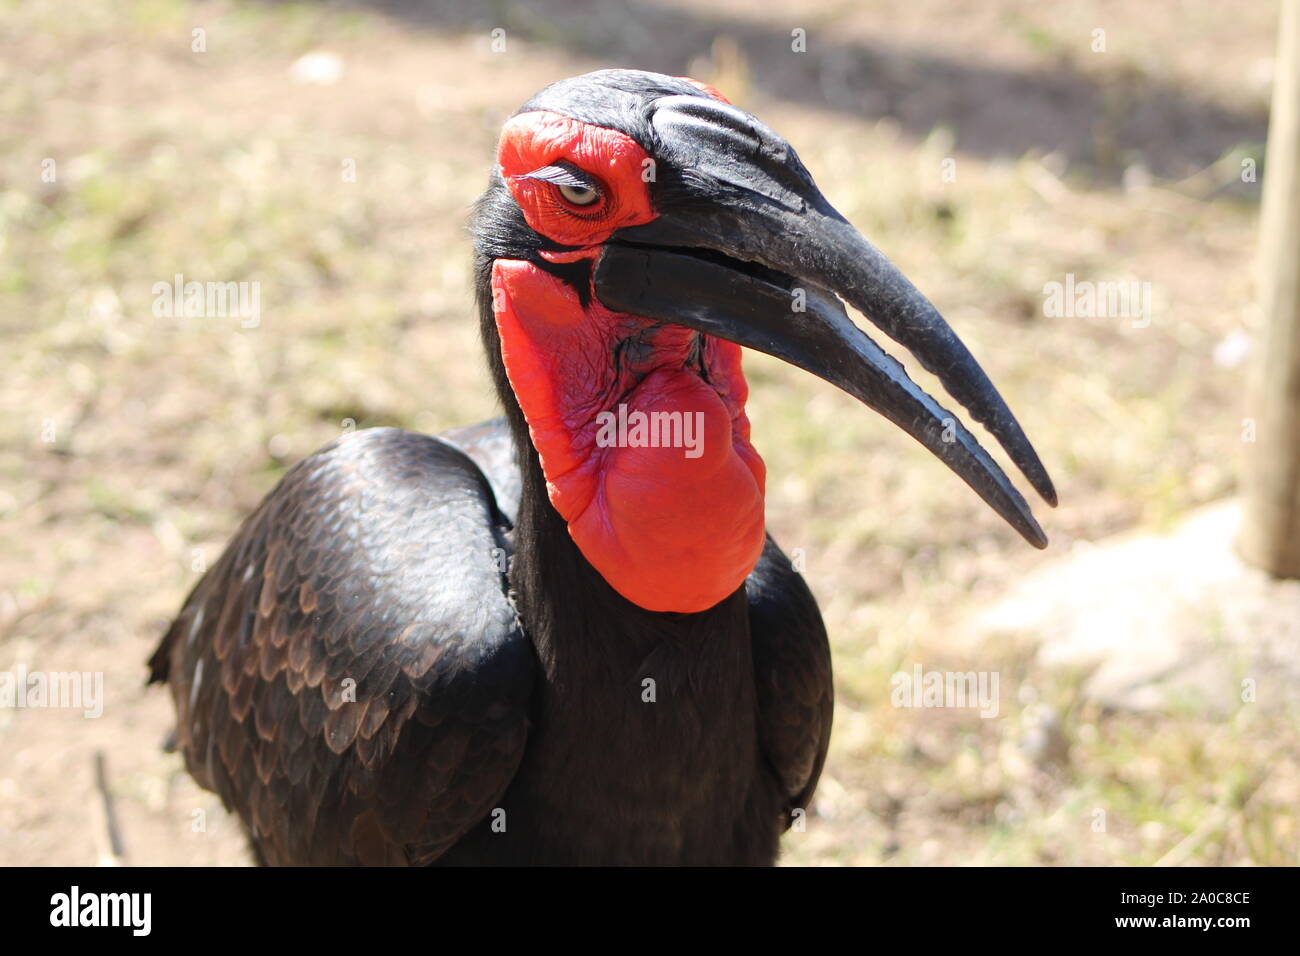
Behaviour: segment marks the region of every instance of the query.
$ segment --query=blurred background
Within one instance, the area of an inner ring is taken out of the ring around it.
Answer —
[[[466,217],[486,180],[501,122],[540,86],[608,65],[648,69],[707,81],[793,142],[826,195],[933,299],[998,384],[1056,479],[1062,507],[1041,517],[1053,545],[1035,553],[920,447],[828,385],[761,355],[746,355],[754,442],[769,465],[768,525],[789,553],[798,550],[832,636],[838,691],[831,755],[805,831],[786,836],[787,864],[1296,864],[1300,848],[1300,584],[1273,581],[1234,557],[1240,473],[1252,435],[1246,385],[1262,319],[1252,300],[1278,6],[1192,0],[940,3],[935,0],[817,0],[791,5],[742,0],[326,2],[0,0],[0,671],[102,671],[105,712],[0,709],[0,864],[90,864],[110,854],[103,795],[110,796],[127,864],[241,864],[249,861],[235,824],[161,747],[173,713],[166,691],[144,688],[145,660],[186,593],[285,468],[348,429],[392,424],[429,433],[497,414],[473,319]],[[997,673],[999,710],[894,707],[892,675],[916,669]],[[260,284],[260,321],[158,315],[153,288],[174,278]],[[1051,307],[1052,283],[1138,282],[1150,304],[1140,316]]]

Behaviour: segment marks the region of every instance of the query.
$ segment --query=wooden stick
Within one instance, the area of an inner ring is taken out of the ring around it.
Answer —
[[[1300,577],[1300,0],[1284,0],[1280,15],[1279,42],[1265,166],[1261,234],[1259,298],[1266,325],[1259,342],[1251,402],[1243,432],[1248,432],[1251,416],[1255,426],[1254,444],[1248,447],[1244,522],[1237,546],[1244,559],[1278,577]]]
[[[126,866],[126,853],[109,786],[106,765],[106,756],[102,750],[96,750],[94,758],[96,787],[100,796],[99,804],[102,827],[100,832],[107,835],[107,846],[102,839],[98,841],[100,845],[98,866]]]

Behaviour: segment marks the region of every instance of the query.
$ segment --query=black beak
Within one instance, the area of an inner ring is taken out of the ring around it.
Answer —
[[[902,428],[940,458],[1030,543],[1042,549],[1048,541],[1023,497],[965,427],[906,376],[906,371],[853,323],[839,300],[844,299],[910,352],[977,421],[985,425],[1044,500],[1056,506],[1054,485],[1026,436],[984,371],[931,303],[825,200],[790,146],[755,118],[729,105],[701,97],[677,96],[658,100],[652,120],[660,157],[656,221],[616,232],[600,256],[594,275],[595,292],[606,308],[687,327],[776,356],[840,387]]]

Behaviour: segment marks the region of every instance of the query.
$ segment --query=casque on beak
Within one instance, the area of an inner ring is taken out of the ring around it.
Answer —
[[[908,377],[904,369],[851,321],[840,298],[858,309],[888,336],[907,348],[998,441],[1042,498],[1055,507],[1057,494],[1041,461],[1003,399],[969,351],[925,296],[825,200],[789,144],[759,121],[729,104],[699,97],[677,96],[658,99],[652,120],[659,154],[668,158],[658,190],[658,216],[653,222],[616,231],[598,258],[593,277],[597,297],[609,309],[683,326],[776,356],[839,387],[892,421],[940,458],[1031,544],[1043,549],[1048,541],[1023,497],[968,430]]]

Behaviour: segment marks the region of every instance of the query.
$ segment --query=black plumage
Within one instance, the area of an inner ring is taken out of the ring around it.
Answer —
[[[772,542],[743,592],[702,615],[654,614],[623,600],[586,564],[546,501],[538,469],[513,470],[509,429],[497,421],[441,439],[392,429],[363,430],[340,439],[294,467],[251,517],[189,598],[151,662],[153,678],[171,683],[178,716],[177,742],[193,775],[241,817],[259,861],[271,864],[576,863],[766,863],[774,859],[777,837],[811,793],[825,753],[831,717],[830,651],[813,598]],[[655,701],[645,701],[645,679],[654,680]]]

